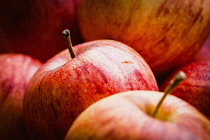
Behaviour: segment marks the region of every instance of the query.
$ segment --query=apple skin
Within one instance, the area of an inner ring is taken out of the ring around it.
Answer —
[[[164,101],[155,119],[151,115],[160,99],[164,94],[160,92],[150,91],[142,91],[131,91],[113,95],[105,98],[93,104],[83,111],[74,122],[66,135],[65,140],[89,140],[87,139],[96,140],[124,140],[122,139],[131,140],[138,140],[142,139],[155,140],[178,140],[176,139],[185,140],[199,139],[202,140],[209,140],[210,136],[210,123],[208,119],[201,113],[192,106],[186,102],[172,95],[168,95]]]
[[[206,115],[207,118],[210,119],[210,60],[203,61],[195,62],[186,65],[178,69],[171,74],[169,76],[162,84],[160,87],[160,89],[162,92],[169,83],[172,78],[177,72],[181,70],[184,72],[185,72],[187,78],[174,89],[171,94],[180,98],[186,101],[192,105],[205,115]]]
[[[0,53],[22,53],[27,54],[36,58],[43,62],[44,62],[64,49],[66,49],[66,47],[61,34],[62,31],[67,28],[71,30],[72,42],[75,45],[83,41],[79,29],[77,19],[77,10],[80,0],[27,0],[27,2],[23,0],[16,1],[14,0],[1,0],[0,5]]]
[[[210,32],[208,36],[208,37],[205,42],[200,51],[196,54],[194,59],[193,60],[194,62],[199,61],[210,60]]]
[[[199,50],[207,37],[210,27],[210,0],[160,0],[156,1],[152,0],[129,0],[131,1],[123,0],[108,0],[105,2],[102,0],[82,0],[80,4],[78,17],[80,29],[83,37],[85,41],[95,40],[96,39],[105,38],[117,40],[129,45],[130,46],[140,53],[150,66],[156,77],[161,77],[175,68],[179,67],[189,62],[192,58]]]
[[[27,129],[32,139],[63,139],[72,123],[83,110],[93,103],[103,98],[119,92],[131,90],[151,90],[158,91],[158,87],[154,75],[146,62],[135,50],[120,42],[112,40],[98,40],[77,45],[73,48],[76,54],[76,58],[71,59],[68,50],[63,51],[45,63],[33,77],[29,83],[24,98],[24,119],[26,123]]]
[[[27,139],[27,135],[23,121],[22,108],[23,99],[26,86],[26,85],[32,76],[42,64],[41,62],[36,59],[35,59],[30,56],[22,54],[16,54],[10,53],[8,54],[1,54],[0,57],[0,112],[0,138],[3,140],[11,140],[13,139],[18,140],[22,140]]]

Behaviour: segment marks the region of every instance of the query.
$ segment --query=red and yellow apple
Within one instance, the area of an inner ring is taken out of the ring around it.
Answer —
[[[81,112],[93,103],[103,98],[114,94],[120,92],[132,90],[150,90],[157,91],[158,87],[153,74],[150,68],[143,58],[134,50],[128,46],[120,42],[112,40],[98,40],[77,45],[73,47],[76,57],[71,58],[68,50],[64,50],[45,63],[33,77],[29,83],[24,98],[24,119],[26,123],[27,129],[32,139],[63,139],[67,133],[68,129]]]
[[[64,140],[133,140],[194,140],[209,140],[210,136],[210,123],[208,119],[194,107],[186,102],[174,96],[170,95],[167,96],[164,101],[156,115],[154,119],[153,115],[152,115],[160,99],[162,98],[163,94],[162,92],[148,91],[132,91],[116,94],[105,98],[98,101],[90,106],[79,115],[70,128]]]
[[[162,84],[160,87],[160,89],[162,92],[169,83],[172,78],[177,72],[181,70],[184,72],[185,72],[187,78],[174,89],[171,94],[180,98],[186,101],[192,105],[205,115],[210,119],[210,60],[206,61],[204,61],[194,62],[186,65],[173,72]]]
[[[62,30],[66,28],[70,28],[72,35],[72,41],[74,45],[82,42],[82,40],[78,26],[77,17],[77,10],[80,0],[26,0],[28,1],[20,0],[19,1],[13,0],[1,0],[0,5],[0,53],[9,53],[11,52],[28,54],[44,62],[49,59],[53,56],[61,51],[67,47],[63,44],[63,40],[62,36],[58,36]]]
[[[32,76],[42,64],[37,60],[27,55],[19,54],[1,54],[0,57],[0,139],[5,140],[25,140],[27,139],[27,135],[24,124],[23,119],[22,110],[22,106],[25,89],[28,82]]]
[[[207,37],[210,27],[210,0],[160,0],[156,1],[152,0],[105,0],[107,1],[99,0],[82,0],[79,9],[79,17],[78,15],[80,29],[85,41],[87,41],[104,38],[117,40],[129,45],[142,55],[150,66],[156,76],[157,77],[165,74],[176,68],[181,66],[186,63],[188,63],[199,50]]]

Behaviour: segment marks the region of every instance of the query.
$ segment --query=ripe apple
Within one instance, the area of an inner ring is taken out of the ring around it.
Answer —
[[[173,90],[171,94],[180,98],[186,101],[192,105],[205,115],[210,119],[210,60],[206,61],[204,61],[194,62],[186,65],[180,68],[171,74],[163,83],[160,87],[160,90],[163,91],[168,84],[169,82],[176,73],[181,70],[184,71],[187,77],[184,81]]]
[[[9,53],[11,54],[1,54],[0,57],[0,139],[5,140],[11,140],[13,139],[18,140],[22,140],[27,139],[27,134],[25,130],[23,119],[22,110],[22,106],[23,98],[26,86],[29,80],[32,76],[42,64],[37,60],[27,55],[19,54],[13,54]]]
[[[210,0],[160,0],[156,1],[152,0],[105,0],[107,1],[99,0],[81,0],[78,19],[81,32],[85,41],[87,41],[104,38],[117,40],[129,45],[142,55],[150,66],[156,76],[156,77],[164,75],[174,69],[181,66],[186,63],[188,63],[191,59],[199,50],[207,37],[210,27]]]
[[[83,110],[93,103],[103,98],[119,92],[131,90],[152,90],[157,91],[158,87],[152,71],[148,65],[138,53],[128,46],[120,42],[112,40],[98,40],[77,45],[73,47],[76,57],[70,57],[68,50],[64,50],[45,63],[33,77],[29,83],[24,98],[24,119],[26,123],[27,129],[32,139],[63,139],[72,123]]]
[[[144,91],[130,91],[118,94],[113,95],[100,100],[90,106],[78,116],[78,117],[74,122],[66,135],[65,140],[123,140],[139,140],[143,139],[154,140],[193,140],[191,139],[209,140],[210,136],[210,123],[208,119],[201,113],[192,106],[186,102],[172,95],[168,95],[164,101],[160,109],[155,118],[152,115],[155,107],[160,99],[163,95],[163,93],[154,91]]]
[[[210,60],[210,32],[208,36],[208,37],[205,42],[200,51],[196,54],[194,59],[192,60],[195,61],[199,61]]]
[[[80,0],[26,0],[28,1],[20,0],[19,1],[13,0],[1,0],[0,5],[0,53],[6,53],[11,52],[28,54],[44,62],[49,59],[56,54],[66,48],[63,44],[63,37],[59,36],[60,32],[66,28],[70,28],[72,35],[72,40],[73,44],[77,44],[83,41],[82,40],[78,26],[77,17],[77,10]]]

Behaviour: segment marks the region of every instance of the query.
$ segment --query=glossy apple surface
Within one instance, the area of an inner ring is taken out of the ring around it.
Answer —
[[[35,74],[28,85],[24,99],[24,117],[31,137],[35,139],[63,139],[66,134],[69,127],[79,114],[91,104],[103,98],[122,91],[135,90],[141,89],[148,90],[158,90],[157,84],[153,74],[149,66],[139,54],[131,48],[121,42],[110,40],[98,40],[96,41],[88,42],[75,46],[74,50],[76,54],[75,58],[71,59],[68,50],[63,51],[51,59],[41,67],[39,71]]]
[[[19,140],[23,140],[27,139],[27,134],[24,125],[22,111],[22,104],[26,85],[32,76],[42,64],[37,60],[29,56],[21,54],[1,54],[0,57],[0,139],[5,140],[13,140],[11,139]]]
[[[152,0],[110,0],[102,1],[104,0],[82,0],[79,10],[79,25],[85,41],[95,40],[96,39],[105,38],[117,40],[127,44],[133,48],[143,56],[150,66],[156,76],[164,75],[174,69],[190,61],[194,55],[198,52],[207,37],[210,27],[210,0],[160,0],[156,1]]]
[[[74,45],[82,42],[81,36],[78,28],[77,15],[77,10],[80,0],[26,0],[28,1],[20,0],[19,1],[13,0],[1,0],[0,5],[0,53],[9,53],[11,52],[28,54],[44,62],[61,51],[66,48],[65,44],[63,42],[63,38],[61,32],[66,28],[70,28],[72,36],[72,41]]]
[[[142,139],[155,140],[173,140],[177,139],[186,140],[198,139],[203,140],[208,140],[210,137],[210,123],[208,119],[201,113],[192,106],[186,102],[174,96],[170,95],[166,97],[155,118],[151,116],[157,104],[164,94],[160,92],[148,91],[130,91],[127,92],[116,94],[103,99],[93,104],[80,114],[71,127],[66,135],[65,140],[99,140],[124,140],[122,139],[131,140],[138,140]]]
[[[195,107],[207,117],[210,119],[210,60],[206,61],[193,62],[182,67],[174,72],[165,80],[161,86],[161,90],[162,92],[165,88],[169,83],[169,82],[176,73],[181,70],[184,72],[185,72],[187,78],[174,89],[171,94],[180,98],[186,101]]]

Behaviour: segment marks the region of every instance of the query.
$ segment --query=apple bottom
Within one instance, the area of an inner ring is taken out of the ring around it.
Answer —
[[[130,92],[117,94],[101,100],[92,105],[81,114],[76,120],[73,124],[66,136],[66,140],[72,139],[76,140],[77,139],[114,139],[112,140],[121,139],[128,139],[132,140],[137,139],[162,139],[181,139],[185,140],[190,139],[208,139],[210,136],[210,124],[208,120],[199,112],[193,107],[187,103],[169,94],[164,101],[155,119],[151,115],[155,108],[158,102],[163,95],[164,94],[159,92],[143,91],[132,91]]]

